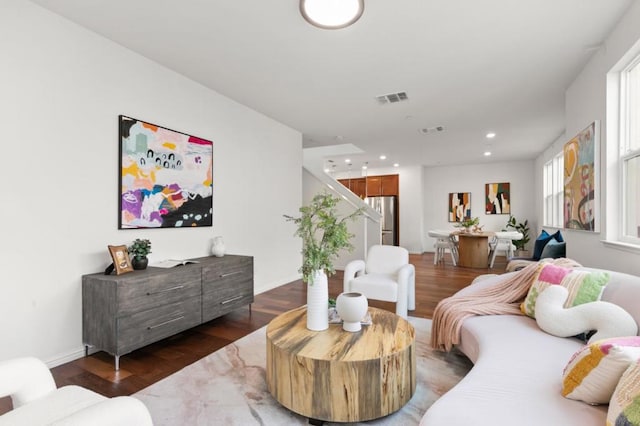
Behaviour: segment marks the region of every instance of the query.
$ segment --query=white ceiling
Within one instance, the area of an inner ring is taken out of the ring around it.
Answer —
[[[365,13],[355,25],[341,30],[321,30],[310,25],[299,15],[298,0],[31,0],[36,3],[303,133],[305,147],[350,143],[364,150],[351,158],[355,169],[367,160],[372,168],[399,162],[402,166],[459,164],[534,158],[564,132],[564,91],[635,0],[365,0]],[[410,100],[405,103],[378,105],[375,96],[406,90]],[[443,125],[444,132],[423,134],[420,129]],[[343,157],[335,156],[336,165],[345,170]],[[490,142],[484,136],[490,130],[498,135]],[[387,161],[379,161],[379,154],[387,154]],[[488,147],[494,155],[482,157]]]

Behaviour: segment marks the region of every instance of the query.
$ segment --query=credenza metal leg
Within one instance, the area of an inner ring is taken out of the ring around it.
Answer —
[[[119,366],[120,356],[116,355],[115,356],[115,371],[118,371],[119,370]]]

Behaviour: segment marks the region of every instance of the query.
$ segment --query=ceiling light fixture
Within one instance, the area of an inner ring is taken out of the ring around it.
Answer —
[[[380,155],[379,158],[381,160],[385,160],[387,158],[386,155]]]
[[[492,155],[491,151],[485,151],[484,154],[485,157],[487,157]]]
[[[399,167],[399,164],[398,163],[394,163],[393,166],[395,167]]]
[[[486,134],[486,138],[490,139],[495,138],[496,134],[497,133],[491,132],[490,132]]]
[[[346,160],[345,158],[345,163],[351,163],[351,160],[347,158]]]
[[[362,16],[364,9],[364,0],[300,0],[300,12],[306,21],[315,26],[324,29],[337,29],[344,28],[354,23]]]

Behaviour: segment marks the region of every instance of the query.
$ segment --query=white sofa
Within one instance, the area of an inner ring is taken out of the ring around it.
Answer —
[[[152,426],[151,417],[145,405],[138,399],[126,396],[113,398],[108,398],[82,387],[73,385],[57,388],[53,378],[47,366],[37,358],[25,357],[0,362],[0,397],[11,396],[14,409],[0,416],[0,426],[29,426],[50,425],[83,426],[87,425],[96,426],[101,425],[108,426]]]
[[[539,328],[535,320],[526,316],[508,315],[473,316],[464,321],[458,347],[474,364],[472,370],[453,388],[433,404],[423,417],[420,424],[426,426],[482,425],[501,426],[573,426],[604,426],[608,405],[593,406],[561,396],[563,369],[575,352],[584,346],[583,342],[575,338],[559,338],[546,333]],[[640,277],[609,271],[611,277],[601,299],[616,304],[627,310],[640,325]],[[460,291],[469,295],[476,289],[491,285],[501,278],[497,276],[479,281]],[[596,270],[588,268],[578,268],[585,270]]]

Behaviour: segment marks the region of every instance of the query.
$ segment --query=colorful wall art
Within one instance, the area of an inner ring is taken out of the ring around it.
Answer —
[[[120,173],[119,229],[189,227],[212,226],[212,203],[213,183],[212,174],[213,152],[213,142],[132,118],[119,115]]]
[[[563,151],[564,159],[564,228],[597,231],[598,225],[597,221],[598,205],[596,197],[597,193],[597,180],[595,175],[598,168],[596,162],[599,156],[599,122],[595,121],[564,145]]]
[[[471,192],[464,192],[462,193],[449,193],[449,205],[448,218],[449,222],[460,222],[466,219],[471,218]]]
[[[511,214],[510,207],[511,203],[510,196],[510,183],[489,183],[485,185],[485,214]]]

